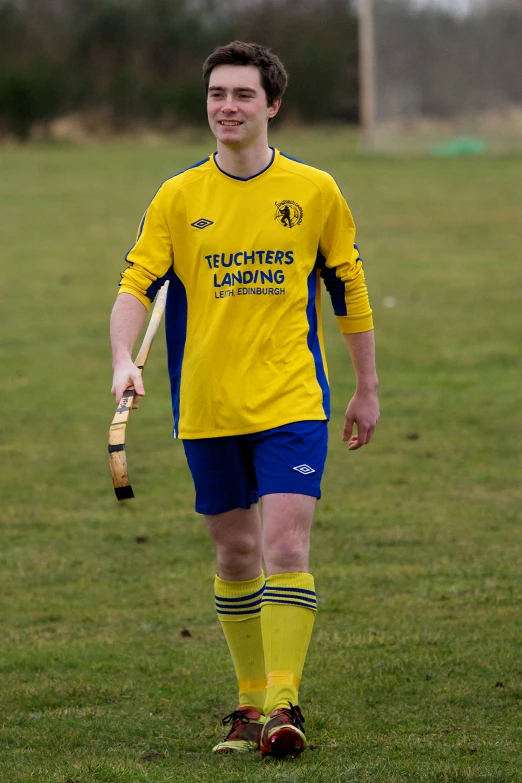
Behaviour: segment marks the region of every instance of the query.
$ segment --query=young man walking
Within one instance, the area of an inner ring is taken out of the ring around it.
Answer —
[[[217,152],[168,180],[159,189],[141,221],[137,241],[129,253],[111,319],[114,377],[112,390],[118,400],[130,384],[143,396],[142,376],[130,358],[148,309],[164,279],[170,280],[166,314],[167,345],[174,418],[174,435],[182,439],[196,490],[196,510],[204,516],[216,550],[218,571],[215,581],[216,608],[233,660],[239,687],[238,707],[223,720],[231,730],[213,751],[227,753],[260,749],[262,755],[297,756],[306,746],[304,719],[298,704],[298,691],[316,613],[315,579],[309,572],[310,530],[326,456],[329,392],[321,329],[320,280],[325,281],[356,372],[356,390],[348,406],[343,437],[352,451],[370,442],[379,416],[372,318],[350,210],[331,176],[289,157],[268,145],[268,123],[278,112],[288,79],[281,61],[264,46],[235,42],[217,49],[204,64],[208,119],[217,143]]]

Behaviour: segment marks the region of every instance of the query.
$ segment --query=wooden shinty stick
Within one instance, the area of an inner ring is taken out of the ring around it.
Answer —
[[[116,496],[119,501],[135,497],[128,475],[125,440],[127,426],[135,397],[135,390],[132,385],[124,392],[110,425],[108,449],[109,455],[109,462]],[[158,292],[152,314],[140,348],[136,358],[135,363],[142,373],[146,363],[163,314],[164,313],[169,282],[167,280]]]

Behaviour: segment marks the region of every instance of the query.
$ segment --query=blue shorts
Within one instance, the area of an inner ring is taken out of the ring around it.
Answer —
[[[302,421],[247,435],[182,440],[196,490],[196,512],[203,514],[213,515],[239,508],[247,509],[258,501],[261,496],[274,493],[290,493],[307,495],[320,498],[320,484],[326,459],[328,435],[327,421]]]

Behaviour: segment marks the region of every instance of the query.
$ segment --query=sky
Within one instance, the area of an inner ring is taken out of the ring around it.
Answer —
[[[414,0],[415,5],[419,7],[433,6],[458,13],[466,13],[471,10],[475,10],[482,4],[480,0]]]

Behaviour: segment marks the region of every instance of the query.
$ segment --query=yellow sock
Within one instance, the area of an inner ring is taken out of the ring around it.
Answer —
[[[260,614],[261,602],[265,581],[263,573],[257,579],[245,581],[227,581],[215,576],[215,592],[216,608],[233,661],[239,688],[239,706],[252,706],[263,715],[266,681]]]
[[[274,710],[281,707],[288,707],[288,703],[298,704],[298,691],[314,623],[316,610],[316,597],[313,575],[306,573],[285,573],[267,577],[262,601],[261,622],[267,681],[267,687],[264,711],[267,716]]]

